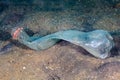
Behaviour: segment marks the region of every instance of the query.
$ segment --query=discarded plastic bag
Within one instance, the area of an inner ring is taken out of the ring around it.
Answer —
[[[17,28],[15,31],[14,29],[12,35],[14,39],[16,39],[23,44],[32,49],[37,50],[43,50],[51,47],[57,43],[58,41],[63,40],[67,41],[74,44],[82,47],[90,53],[96,57],[103,59],[109,56],[111,48],[114,46],[113,38],[112,37],[107,31],[101,30],[97,30],[89,32],[83,32],[75,30],[71,30],[61,31],[48,35],[47,35],[43,37],[35,36],[29,37],[25,31],[24,32],[23,28]]]

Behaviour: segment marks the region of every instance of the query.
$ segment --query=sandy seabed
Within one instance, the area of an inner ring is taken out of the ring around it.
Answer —
[[[60,42],[54,46],[46,50],[42,51],[35,51],[28,48],[20,44],[18,45],[13,46],[11,51],[6,54],[0,55],[0,80],[120,80],[120,50],[119,43],[120,45],[120,40],[119,36],[115,36],[114,39],[115,43],[115,47],[111,51],[112,55],[106,59],[103,60],[95,58],[82,48],[65,41]],[[41,35],[45,35],[51,33],[61,30],[71,29],[84,30],[89,28],[85,26],[92,26],[91,28],[94,29],[103,29],[111,31],[118,30],[120,29],[120,22],[119,24],[120,15],[115,12],[113,11],[115,10],[108,10],[108,14],[111,11],[110,16],[105,16],[108,15],[104,13],[104,15],[99,13],[100,12],[104,12],[104,10],[97,10],[90,13],[93,15],[87,14],[87,13],[83,15],[82,13],[80,14],[68,10],[66,11],[54,13],[52,12],[34,12],[34,7],[32,7],[28,6],[28,10],[27,7],[21,6],[9,6],[9,8],[3,11],[0,15],[0,21],[2,21],[1,26],[10,27],[17,26],[21,26],[30,28],[32,31],[41,33]],[[9,40],[5,41],[1,41],[1,47],[6,44],[9,43]],[[85,15],[90,16],[88,15],[92,16],[92,20],[91,17],[85,17]],[[97,16],[101,17],[100,18],[99,20],[96,16]],[[116,13],[116,16],[111,14]],[[86,23],[90,23],[88,24],[86,25]]]

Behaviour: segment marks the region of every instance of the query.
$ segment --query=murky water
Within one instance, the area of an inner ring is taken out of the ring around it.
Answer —
[[[102,80],[119,80],[120,78],[120,72],[119,68],[120,64],[120,49],[119,44],[120,40],[119,36],[120,28],[120,1],[118,0],[25,0],[27,1],[21,0],[0,0],[0,52],[6,54],[0,55],[0,80],[55,80],[101,80],[100,76],[101,77],[102,75],[103,79]],[[48,49],[49,50],[39,51],[35,51],[30,49],[17,41],[13,40],[10,33],[12,29],[16,27],[22,27],[26,28],[26,32],[31,36],[35,34],[36,36],[39,35],[44,36],[58,31],[71,29],[83,31],[85,32],[94,30],[99,29],[106,30],[112,33],[112,37],[114,38],[115,46],[111,51],[111,56],[108,58],[104,60],[98,59],[92,56],[86,51],[82,48],[67,42],[63,41]],[[107,71],[108,69],[113,70],[111,71]],[[105,68],[104,66],[105,63]]]

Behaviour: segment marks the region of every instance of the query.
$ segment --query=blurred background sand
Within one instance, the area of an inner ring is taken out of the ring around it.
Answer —
[[[119,71],[120,63],[120,46],[119,48],[120,40],[119,35],[115,36],[114,35],[115,46],[111,51],[112,55],[108,58],[104,60],[98,59],[89,54],[89,53],[82,48],[75,45],[69,43],[65,41],[61,41],[61,42],[52,47],[47,50],[41,51],[37,51],[31,50],[23,45],[19,43],[16,41],[11,40],[10,35],[7,31],[8,30],[15,27],[22,27],[29,28],[33,33],[32,33],[28,30],[29,35],[33,35],[34,32],[35,33],[43,35],[42,36],[62,30],[74,29],[82,31],[91,31],[96,29],[100,29],[107,30],[113,32],[119,31],[120,29],[120,5],[119,7],[120,1],[118,0],[24,0],[0,0],[0,48],[9,43],[15,44],[13,45],[15,46],[11,46],[11,50],[5,54],[4,55],[0,55],[0,80],[119,80],[120,78],[120,69]]]

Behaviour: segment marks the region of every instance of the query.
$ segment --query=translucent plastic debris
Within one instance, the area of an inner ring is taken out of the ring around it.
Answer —
[[[108,57],[110,55],[110,51],[111,49],[114,45],[113,39],[111,35],[106,31],[102,30],[97,30],[89,32],[83,32],[75,30],[71,30],[61,31],[51,34],[41,37],[37,36],[31,36],[33,37],[28,36],[26,32],[25,32],[23,28],[16,28],[18,29],[14,29],[12,32],[13,39],[17,39],[20,42],[30,48],[36,50],[44,50],[49,48],[56,44],[58,41],[63,40],[67,41],[76,45],[80,46],[86,50],[94,56],[98,58],[104,59]]]

